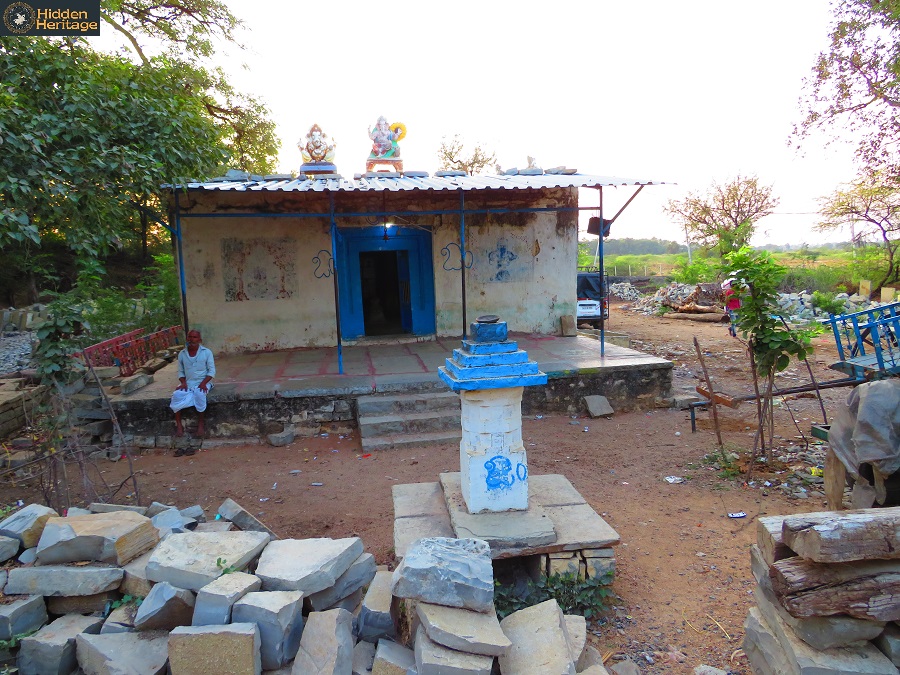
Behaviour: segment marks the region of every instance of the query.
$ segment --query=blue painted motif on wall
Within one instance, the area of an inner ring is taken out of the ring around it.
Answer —
[[[461,271],[460,261],[461,257],[460,252],[460,246],[453,241],[441,249],[441,252],[444,257],[443,269],[447,271]],[[471,251],[467,250],[465,254],[465,262],[467,270],[472,268],[474,256]]]
[[[512,283],[532,280],[534,275],[534,255],[532,249],[533,238],[528,230],[520,232],[496,232],[481,234],[475,233],[471,240],[475,259],[473,278],[483,283]]]
[[[326,278],[331,277],[334,272],[334,262],[330,251],[326,250],[320,250],[317,255],[311,260],[316,266],[314,272],[314,276],[317,278]]]
[[[522,463],[518,463],[514,473],[510,459],[502,455],[496,455],[485,462],[484,466],[487,471],[486,482],[486,486],[489,491],[506,490],[511,489],[517,479],[521,481],[525,481],[527,477],[527,467]]]
[[[258,238],[248,239],[228,238],[222,240],[223,277],[225,300],[229,302],[238,301],[290,299],[297,288],[295,240],[287,238]]]

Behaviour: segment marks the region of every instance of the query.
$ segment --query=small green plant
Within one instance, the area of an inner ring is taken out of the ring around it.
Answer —
[[[835,294],[818,291],[814,291],[812,295],[812,303],[813,307],[832,315],[841,315],[844,311],[844,301],[836,299]]]
[[[11,650],[17,647],[21,640],[30,636],[37,632],[38,629],[32,630],[14,635],[8,639],[0,640],[0,650]]]
[[[717,265],[708,259],[697,257],[689,264],[684,257],[676,263],[671,275],[672,279],[677,282],[687,284],[694,284],[715,281],[718,273]]]
[[[105,609],[105,615],[107,616],[118,608],[125,606],[132,606],[135,612],[141,605],[144,599],[143,597],[127,594],[117,600],[108,602]]]
[[[604,608],[604,600],[612,594],[609,585],[612,581],[612,573],[598,577],[582,579],[571,573],[566,573],[561,575],[557,574],[546,577],[542,576],[538,581],[529,580],[524,593],[512,587],[495,582],[494,600],[498,615],[501,619],[518,610],[535,605],[550,599],[556,599],[564,614],[579,614],[588,619],[595,618]]]
[[[728,451],[723,448],[714,452],[705,455],[702,461],[707,465],[716,467],[718,471],[718,478],[725,480],[732,480],[738,478],[742,473],[738,464],[739,455],[737,453]]]
[[[219,556],[216,560],[216,566],[221,570],[223,575],[233,573],[239,570],[235,565],[228,565],[227,560]]]

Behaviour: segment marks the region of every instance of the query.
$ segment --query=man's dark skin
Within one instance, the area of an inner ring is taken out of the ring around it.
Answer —
[[[196,330],[191,330],[187,335],[186,339],[188,355],[192,357],[196,356],[199,347],[202,341],[200,332]],[[196,434],[199,438],[205,436],[205,412],[198,412],[198,425]],[[181,412],[180,410],[175,413],[176,429],[175,437],[181,437],[185,434],[182,423]],[[197,387],[204,393],[208,392],[207,386],[212,378],[207,375]],[[187,390],[188,386],[185,378],[181,376],[179,385],[175,390]]]

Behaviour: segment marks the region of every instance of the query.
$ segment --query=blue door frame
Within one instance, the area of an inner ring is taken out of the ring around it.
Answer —
[[[384,240],[385,230],[381,227],[339,228],[339,238],[337,263],[342,275],[339,294],[341,335],[342,339],[355,339],[365,334],[360,267],[360,253],[372,251],[405,251],[407,256],[397,256],[402,268],[398,270],[400,280],[408,274],[409,284],[409,315],[403,317],[404,327],[410,322],[409,332],[414,335],[425,335],[434,333],[436,328],[432,252],[432,238],[430,232],[411,228],[393,227],[388,229],[388,240]]]

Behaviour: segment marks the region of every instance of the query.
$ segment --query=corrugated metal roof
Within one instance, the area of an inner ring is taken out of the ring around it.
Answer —
[[[479,190],[590,187],[656,185],[667,184],[663,181],[577,174],[445,176],[373,176],[369,174],[347,179],[340,176],[290,179],[282,178],[260,179],[256,177],[246,180],[220,180],[190,183],[185,186],[190,190],[310,192],[412,191],[417,190],[448,191],[472,191]]]

